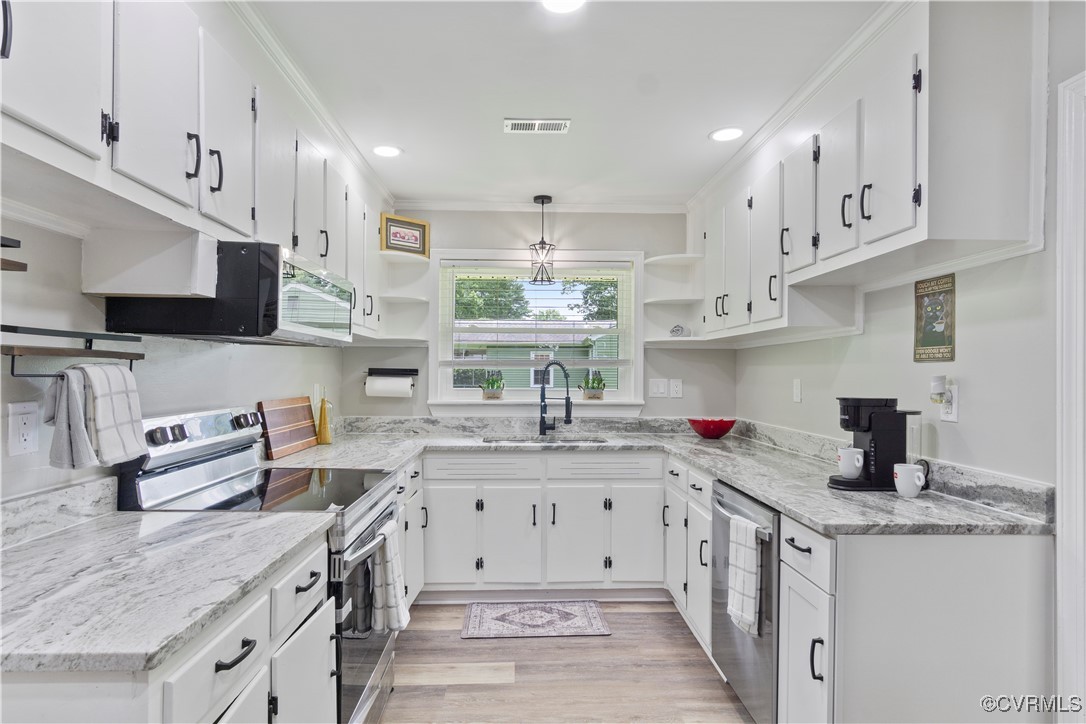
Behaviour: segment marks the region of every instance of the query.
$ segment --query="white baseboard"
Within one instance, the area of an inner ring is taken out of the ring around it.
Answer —
[[[446,591],[428,590],[424,588],[419,594],[415,603],[422,605],[456,605],[477,602],[511,602],[534,601],[577,600],[587,599],[610,603],[615,602],[643,603],[648,602],[672,602],[665,589],[647,588],[607,589],[538,589],[516,590],[450,590]]]

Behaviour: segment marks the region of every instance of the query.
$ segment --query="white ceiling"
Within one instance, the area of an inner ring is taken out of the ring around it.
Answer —
[[[676,205],[685,203],[879,6],[874,2],[591,2],[570,15],[553,15],[536,2],[291,2],[260,3],[259,11],[398,202],[448,204],[529,203],[534,194],[549,193],[560,204],[611,205]],[[503,118],[572,118],[569,135],[517,136],[503,134]],[[746,133],[738,142],[714,143],[706,135],[721,126],[740,126]],[[405,153],[395,160],[375,156],[371,148],[383,144],[401,146]]]

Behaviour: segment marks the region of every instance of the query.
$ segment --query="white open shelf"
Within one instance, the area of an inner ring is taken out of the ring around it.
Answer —
[[[685,253],[679,254],[661,255],[644,259],[644,265],[676,266],[687,265],[699,262],[704,258],[702,254],[693,254]]]
[[[656,297],[654,298],[647,298],[643,300],[643,304],[672,305],[680,305],[700,303],[704,300],[700,297]]]
[[[425,296],[401,295],[381,295],[380,298],[383,302],[396,303],[415,303],[424,304],[429,303],[430,299]]]
[[[646,338],[644,341],[644,346],[654,348],[681,348],[704,349],[725,349],[731,346],[727,340],[719,339],[708,339],[700,337],[668,337],[658,337]]]
[[[380,256],[386,263],[410,265],[428,265],[430,261],[429,257],[408,252],[388,251],[381,251]]]

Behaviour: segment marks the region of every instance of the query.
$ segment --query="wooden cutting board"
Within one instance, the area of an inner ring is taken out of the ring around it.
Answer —
[[[277,400],[261,401],[256,404],[261,416],[267,455],[268,459],[274,460],[317,445],[317,436],[311,401],[309,396]]]

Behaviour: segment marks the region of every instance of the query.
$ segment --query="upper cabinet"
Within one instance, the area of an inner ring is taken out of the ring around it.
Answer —
[[[761,176],[751,188],[750,209],[750,281],[751,323],[759,322],[780,317],[782,313],[783,286],[782,281],[781,164],[775,164],[769,171]]]
[[[255,232],[257,240],[291,248],[294,224],[295,164],[297,128],[276,97],[257,88],[255,97],[256,139],[255,219]]]
[[[721,301],[721,311],[724,317],[725,328],[733,328],[748,324],[750,320],[750,269],[749,240],[750,210],[751,198],[748,191],[745,190],[733,196],[725,205],[723,212],[723,227],[725,292]]]
[[[303,257],[318,262],[325,246],[324,227],[324,169],[325,159],[318,150],[302,133],[298,131],[296,161],[294,247],[296,252]]]
[[[107,3],[78,2],[46,3],[27,1],[8,3],[11,21],[9,56],[1,61],[3,113],[19,120],[94,159],[101,158],[107,148],[102,135],[102,113],[108,113],[108,80],[112,26],[111,6]]]
[[[347,190],[346,183],[342,177],[329,162],[325,160],[325,221],[322,233],[324,245],[319,254],[320,262],[324,268],[342,277],[347,276],[347,245],[346,236],[347,214]]]
[[[781,170],[781,227],[779,233],[779,250],[784,259],[785,272],[790,272],[807,267],[815,262],[815,253],[820,241],[816,227],[815,204],[815,186],[819,141],[817,135],[809,138],[784,159]]]
[[[856,248],[858,244],[858,226],[857,222],[859,158],[859,125],[860,101],[852,103],[823,127],[819,133],[818,168],[818,197],[819,240],[818,259],[827,259]]]

